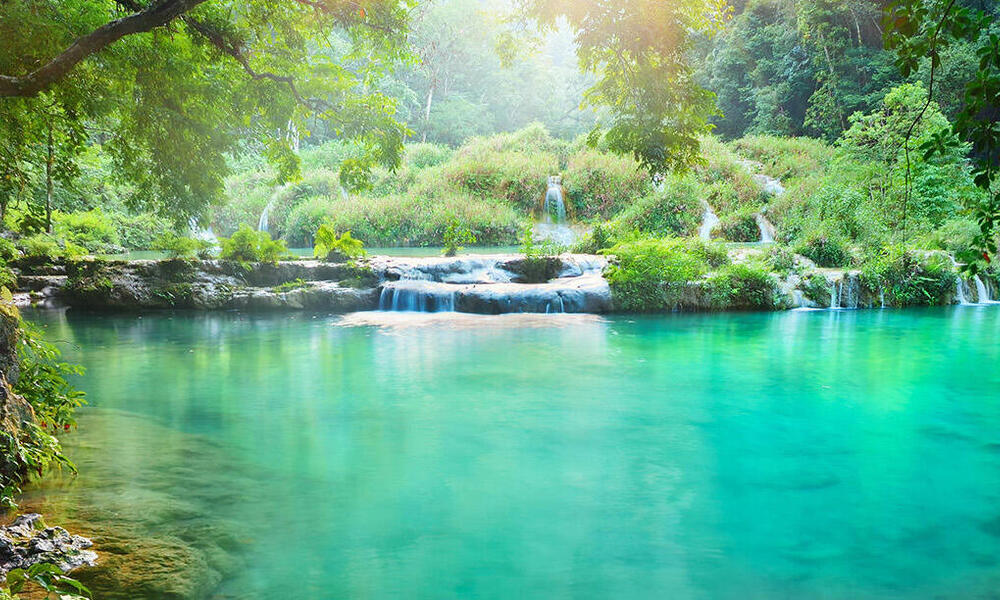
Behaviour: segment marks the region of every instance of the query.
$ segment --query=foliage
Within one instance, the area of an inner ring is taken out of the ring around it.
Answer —
[[[0,592],[15,595],[25,592],[29,583],[47,592],[44,598],[55,598],[63,600],[76,600],[80,598],[90,598],[91,594],[88,588],[73,578],[66,576],[60,568],[55,565],[47,563],[36,563],[25,569],[15,569],[7,573],[6,579],[7,589]]]
[[[310,287],[310,283],[301,278],[297,278],[294,280],[286,282],[272,288],[272,291],[276,293],[285,293],[296,290],[303,289]]]
[[[210,255],[211,250],[214,246],[211,242],[178,235],[175,232],[168,232],[162,234],[152,242],[151,249],[165,252],[170,259],[185,259],[202,258]]]
[[[976,7],[953,1],[927,0],[896,0],[887,11],[884,19],[886,47],[896,52],[896,63],[905,77],[918,70],[922,61],[929,64],[930,91],[925,109],[929,107],[937,91],[932,84],[942,67],[942,58],[956,56],[947,52],[956,47],[964,46],[973,66],[967,71],[972,77],[965,81],[965,94],[955,116],[951,130],[938,132],[920,143],[919,147],[925,158],[950,154],[961,140],[971,144],[974,167],[972,175],[976,185],[984,192],[981,196],[970,198],[967,206],[973,210],[980,225],[980,234],[975,241],[979,250],[988,257],[997,253],[996,231],[1000,224],[1000,190],[995,189],[1000,158],[1000,131],[996,126],[996,116],[1000,103],[997,92],[1000,88],[1000,31],[997,27],[998,6],[994,3],[984,3]],[[969,271],[976,272],[979,263],[969,263]],[[919,113],[914,118],[914,127],[924,116]]]
[[[706,291],[713,307],[720,309],[741,309],[766,310],[776,308],[777,286],[768,270],[760,266],[746,263],[740,263],[723,267],[706,281]]]
[[[83,375],[83,368],[61,360],[61,351],[54,345],[44,340],[41,331],[35,326],[27,322],[21,322],[22,333],[17,350],[18,358],[21,368],[19,379],[14,387],[14,391],[25,398],[32,406],[38,419],[45,425],[50,425],[55,428],[76,425],[73,415],[76,409],[85,404],[84,393],[76,389],[68,382],[67,378]]]
[[[804,237],[796,247],[795,252],[810,259],[819,266],[832,268],[848,266],[852,259],[851,251],[846,241],[840,236],[823,232],[812,232]]]
[[[471,245],[476,243],[476,237],[471,231],[463,226],[458,220],[453,218],[449,223],[443,238],[444,244],[443,252],[445,256],[454,257],[463,250],[465,245]]]
[[[568,202],[572,204],[571,209],[581,219],[588,219],[596,217],[607,219],[619,213],[635,201],[652,192],[649,174],[638,166],[637,162],[629,157],[618,156],[591,149],[583,149],[569,156],[563,178]]]
[[[703,190],[693,175],[689,174],[681,175],[672,174],[665,177],[655,190],[644,196],[631,199],[624,209],[614,220],[617,224],[653,237],[676,236],[686,236],[696,233],[702,214],[702,203],[700,197]]]
[[[56,240],[46,234],[38,234],[19,240],[20,246],[26,260],[34,262],[50,262],[62,258],[64,254],[63,250]]]
[[[719,224],[713,234],[732,242],[754,242],[760,240],[760,231],[757,222],[756,212],[752,209],[744,209],[730,213],[721,218]]]
[[[0,4],[0,63],[4,76],[0,81],[0,173],[0,205],[13,199],[31,201],[48,147],[55,148],[51,170],[58,181],[69,182],[80,172],[80,158],[90,137],[87,127],[96,125],[117,177],[133,185],[129,203],[158,209],[181,224],[220,195],[227,166],[222,154],[237,151],[240,136],[269,150],[280,172],[289,177],[290,147],[308,124],[320,123],[357,143],[360,153],[341,174],[357,181],[376,162],[398,166],[406,128],[394,119],[394,101],[374,89],[386,63],[406,59],[405,38],[410,12],[409,2],[367,0],[362,11],[349,2],[319,3],[249,1],[230,6],[201,0],[164,0],[147,9],[144,4],[61,0],[42,5],[25,0]],[[89,41],[99,39],[87,35],[103,26],[114,43],[79,44],[58,63],[51,62],[78,38]]]
[[[220,258],[224,260],[231,260],[241,263],[261,262],[266,263],[276,263],[282,258],[288,256],[288,250],[284,241],[278,240],[273,240],[267,232],[256,231],[247,225],[241,225],[231,238],[219,238],[221,249]]]
[[[7,238],[0,237],[0,261],[9,262],[17,258],[20,253],[15,244]]]
[[[765,257],[766,262],[773,271],[784,275],[788,275],[796,269],[796,259],[795,254],[792,250],[785,246],[776,244],[771,246],[766,250]]]
[[[652,174],[661,174],[672,168],[685,168],[697,161],[699,146],[698,136],[710,130],[708,120],[715,112],[712,94],[697,85],[689,62],[694,36],[699,33],[712,34],[720,27],[727,13],[725,2],[714,0],[621,0],[609,11],[605,0],[526,0],[525,11],[545,26],[552,27],[562,18],[575,30],[581,69],[596,74],[597,82],[585,92],[585,100],[594,107],[609,107],[612,120],[604,135],[609,148],[616,153],[630,154]],[[595,129],[590,140],[596,143],[599,130]]]
[[[322,224],[317,230],[315,237],[314,257],[326,260],[336,260],[354,259],[362,257],[366,254],[363,248],[364,244],[361,240],[352,238],[350,231],[346,231],[338,237],[334,226],[330,224]]]
[[[937,253],[923,256],[902,246],[897,245],[888,247],[866,261],[861,274],[862,280],[869,288],[883,290],[886,305],[897,307],[917,305],[932,305],[940,303],[954,293],[955,288],[956,274],[950,260],[944,255]]]
[[[58,211],[53,214],[54,234],[56,238],[80,246],[93,253],[113,253],[122,249],[118,232],[113,221],[102,210],[96,209],[91,211],[72,213],[63,213]]]
[[[617,308],[624,311],[641,313],[671,310],[676,306],[688,282],[701,277],[708,269],[707,263],[692,253],[683,240],[665,238],[661,239],[643,239],[619,244],[605,252],[614,257],[605,275],[612,289],[614,300]]]

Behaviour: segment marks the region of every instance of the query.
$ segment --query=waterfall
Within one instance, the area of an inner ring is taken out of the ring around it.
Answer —
[[[840,293],[839,280],[833,280],[831,288],[831,296],[830,309],[839,309],[841,304]]]
[[[969,301],[965,290],[965,283],[962,279],[960,275],[956,275],[956,295],[959,305],[969,305],[974,304]]]
[[[973,279],[977,292],[977,303],[982,304],[991,303],[991,300],[989,292],[985,284],[978,274]]]
[[[561,177],[557,176],[550,176],[548,179],[548,185],[543,206],[544,215],[543,218],[545,222],[564,223],[566,220],[566,208],[565,204]],[[553,215],[556,217],[553,221]]]
[[[880,286],[879,288],[879,292],[880,308],[883,309],[885,308],[885,292],[884,288]]]
[[[763,174],[754,174],[752,177],[765,193],[770,196],[779,197],[783,195],[786,191],[786,190],[779,180]]]
[[[699,238],[705,241],[711,241],[712,233],[715,228],[720,222],[720,220],[714,212],[709,204],[705,201],[704,206],[703,220],[699,230]]]
[[[760,242],[765,244],[774,242],[774,227],[766,218],[762,212],[754,216],[760,232]]]
[[[441,283],[416,280],[403,280],[386,284],[381,293],[379,303],[379,309],[384,311],[423,312],[455,312],[456,306],[456,287]]]
[[[272,198],[265,207],[259,219],[258,226],[258,231],[266,232],[269,233],[269,215],[273,205],[274,201]]]
[[[846,285],[846,289],[842,291],[846,304],[846,308],[854,310],[859,307],[860,295],[860,277],[858,273],[850,273],[846,274],[842,285]]]

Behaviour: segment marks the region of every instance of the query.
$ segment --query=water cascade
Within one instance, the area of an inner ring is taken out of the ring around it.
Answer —
[[[977,274],[973,279],[977,293],[977,302],[980,304],[992,303],[989,292],[985,284],[979,275]]]
[[[567,223],[567,208],[561,176],[549,176],[547,188],[541,207],[541,222],[537,223],[534,229],[534,237],[539,241],[550,241],[564,247],[572,246],[578,238],[578,234]]]
[[[265,207],[259,219],[258,226],[258,231],[265,232],[269,232],[269,215],[273,205],[274,201],[272,198]]]
[[[602,274],[607,262],[602,256],[562,255],[558,260],[550,280],[542,283],[521,283],[520,271],[525,259],[515,255],[474,257],[415,259],[383,259],[386,263],[379,266],[389,280],[383,283],[379,299],[379,309],[383,311],[426,312],[466,312],[488,314],[521,313],[602,313],[610,309],[610,289]]]
[[[840,288],[840,280],[834,280],[832,282],[830,296],[831,294],[831,298],[830,309],[838,309],[841,307]]]
[[[774,242],[774,227],[761,212],[754,216],[760,232],[760,243],[767,244]]]
[[[966,284],[960,276],[956,274],[956,297],[960,305],[970,305],[974,304],[968,298],[966,291]]]
[[[703,220],[699,230],[699,238],[707,242],[711,240],[713,230],[717,227],[720,222],[719,218],[714,212],[709,204],[705,201],[704,206]]]

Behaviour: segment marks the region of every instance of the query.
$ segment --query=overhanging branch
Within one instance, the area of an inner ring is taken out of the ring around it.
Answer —
[[[21,76],[0,75],[0,97],[33,97],[52,84],[60,80],[83,59],[105,48],[125,36],[149,31],[166,24],[207,0],[166,0],[161,2],[157,2],[141,12],[109,22],[90,33],[77,39],[70,47],[38,69],[28,74]]]

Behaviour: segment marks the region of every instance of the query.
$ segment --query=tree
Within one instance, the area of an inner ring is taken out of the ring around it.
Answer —
[[[979,60],[979,68],[972,79],[966,82],[964,104],[957,113],[952,129],[934,136],[919,146],[926,156],[945,153],[961,140],[971,144],[975,182],[985,193],[983,198],[969,206],[980,224],[980,235],[974,240],[986,262],[997,255],[997,233],[1000,228],[1000,190],[996,187],[1000,166],[1000,29],[995,22],[1000,10],[995,3],[982,3],[971,0],[897,0],[887,10],[884,18],[886,46],[896,52],[898,66],[905,77],[919,70],[922,61],[929,62],[929,80],[930,92],[924,105],[912,121],[904,143],[909,163],[910,142],[939,90],[937,78],[949,49],[962,44],[972,46]],[[974,272],[979,265],[970,262],[969,269]]]
[[[604,134],[611,149],[620,153],[630,153],[653,174],[661,174],[672,168],[684,168],[699,160],[699,136],[711,130],[709,120],[716,112],[713,95],[695,82],[690,56],[695,33],[716,33],[730,12],[722,0],[518,0],[519,15],[534,19],[546,30],[565,22],[574,30],[579,62],[582,69],[595,75],[598,81],[585,92],[585,99],[590,105],[609,107],[612,117]],[[590,139],[594,143],[602,129],[595,129]]]
[[[241,150],[240,139],[265,148],[284,178],[296,175],[297,161],[290,149],[289,132],[308,133],[310,119],[321,118],[341,137],[355,141],[362,150],[341,172],[347,182],[363,181],[372,163],[398,164],[406,128],[394,119],[395,101],[371,89],[388,65],[404,58],[410,2],[393,0],[296,0],[231,2],[222,0],[10,0],[0,5],[0,210],[25,197],[29,182],[41,172],[48,179],[72,176],[72,162],[86,141],[98,141],[111,158],[117,176],[135,185],[134,205],[158,210],[182,223],[221,195],[227,154]],[[334,61],[326,50],[343,41],[348,49]]]

